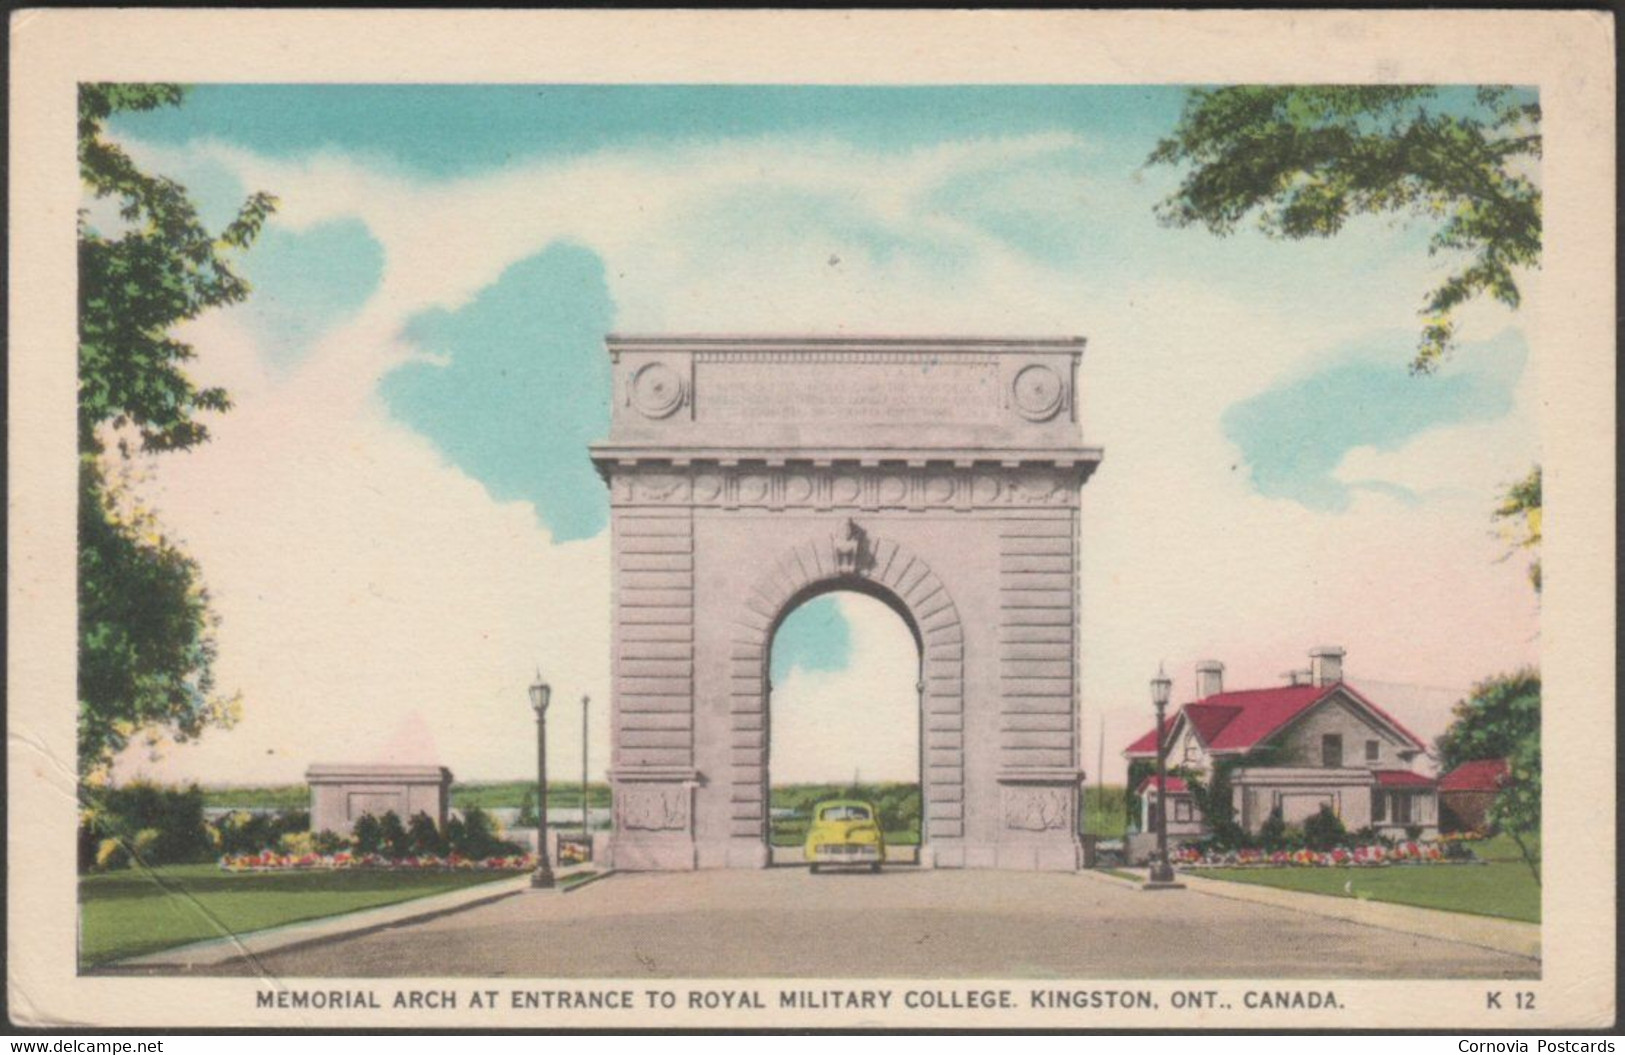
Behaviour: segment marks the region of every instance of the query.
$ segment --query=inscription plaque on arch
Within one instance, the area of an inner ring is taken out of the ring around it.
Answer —
[[[614,598],[611,780],[617,820],[609,851],[614,868],[762,867],[769,862],[767,649],[787,610],[817,592],[848,587],[882,598],[903,616],[919,643],[923,865],[1072,869],[1079,865],[1080,779],[1077,745],[1077,499],[1101,452],[1081,444],[1076,397],[1081,339],[609,337],[615,390],[610,436],[591,450],[611,496]]]

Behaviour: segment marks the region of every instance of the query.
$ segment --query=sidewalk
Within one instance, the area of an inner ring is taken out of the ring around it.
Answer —
[[[1177,878],[1189,891],[1224,899],[1268,905],[1397,932],[1455,942],[1537,960],[1541,956],[1540,924],[1349,897],[1340,897],[1286,890],[1262,885],[1205,878],[1179,872]],[[1128,886],[1127,881],[1096,873],[1085,873],[1101,881]],[[1160,892],[1146,896],[1177,897],[1180,892]],[[1124,868],[1118,870],[1142,876],[1143,868]]]
[[[350,937],[406,923],[417,922],[453,912],[497,901],[531,890],[529,873],[512,878],[494,881],[438,895],[236,935],[202,941],[115,961],[97,969],[152,968],[188,969],[213,966],[239,959],[246,959],[307,944]],[[611,873],[607,870],[566,890],[559,888],[544,893],[553,895],[571,892]],[[558,881],[593,869],[590,865],[558,871]]]

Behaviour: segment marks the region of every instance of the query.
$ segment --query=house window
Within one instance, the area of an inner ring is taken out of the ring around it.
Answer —
[[[1412,796],[1407,793],[1396,792],[1393,796],[1393,823],[1401,825],[1410,825],[1412,821]]]
[[[1193,805],[1189,800],[1181,798],[1174,800],[1174,820],[1177,822],[1190,822],[1193,818]]]
[[[1183,752],[1183,760],[1187,763],[1194,761],[1196,757],[1197,747],[1195,742],[1192,738],[1187,738],[1184,743]]]
[[[1371,811],[1373,824],[1386,823],[1386,815],[1387,793],[1381,790],[1373,789],[1372,794],[1372,800]]]
[[[1322,739],[1322,763],[1324,768],[1341,768],[1343,760],[1342,739],[1340,734],[1325,734]]]
[[[1380,748],[1379,741],[1375,740],[1367,740],[1365,743],[1365,758],[1367,762],[1378,762],[1380,755]]]

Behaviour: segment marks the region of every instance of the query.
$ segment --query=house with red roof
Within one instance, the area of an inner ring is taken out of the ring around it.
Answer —
[[[1439,817],[1436,780],[1413,768],[1426,751],[1423,742],[1383,709],[1343,679],[1343,648],[1314,648],[1308,669],[1288,672],[1284,686],[1233,691],[1223,688],[1223,663],[1208,660],[1196,665],[1196,698],[1180,707],[1159,730],[1151,729],[1124,750],[1126,759],[1155,761],[1160,737],[1169,772],[1209,775],[1220,761],[1231,763],[1231,782],[1236,821],[1246,830],[1256,833],[1276,810],[1289,825],[1298,825],[1328,806],[1351,832],[1369,826],[1381,834],[1402,838],[1414,827],[1425,837],[1437,834]],[[1167,786],[1169,837],[1175,843],[1205,835],[1206,827],[1183,779],[1171,777]],[[1158,796],[1154,774],[1135,789],[1141,801],[1141,832],[1154,831]]]
[[[1510,775],[1510,766],[1505,758],[1467,761],[1442,776],[1438,784],[1441,830],[1446,832],[1483,831],[1487,826],[1487,814],[1490,806]]]

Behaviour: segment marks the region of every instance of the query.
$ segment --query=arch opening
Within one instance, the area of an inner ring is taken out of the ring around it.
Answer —
[[[833,798],[858,798],[875,804],[892,863],[913,863],[925,838],[922,787],[924,763],[924,644],[918,625],[905,604],[887,590],[859,578],[836,578],[807,586],[789,599],[769,629],[763,657],[766,746],[762,789],[769,806],[763,832],[771,863],[803,864],[802,849],[815,805]]]

